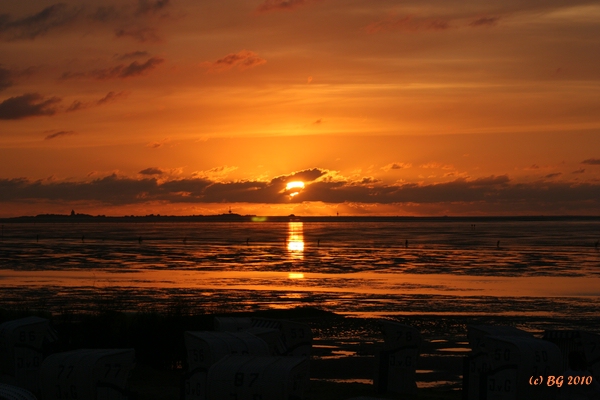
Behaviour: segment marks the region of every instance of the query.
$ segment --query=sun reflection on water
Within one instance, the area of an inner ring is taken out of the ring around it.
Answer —
[[[288,232],[287,249],[291,257],[295,259],[302,259],[304,250],[303,229],[303,222],[289,222],[288,228]]]

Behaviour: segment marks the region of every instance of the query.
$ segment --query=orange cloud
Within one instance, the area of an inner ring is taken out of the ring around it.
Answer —
[[[381,168],[386,171],[404,169],[411,168],[413,164],[409,163],[393,162]]]
[[[170,142],[171,140],[170,138],[166,138],[158,142],[152,142],[147,144],[146,147],[155,148],[159,148]]]

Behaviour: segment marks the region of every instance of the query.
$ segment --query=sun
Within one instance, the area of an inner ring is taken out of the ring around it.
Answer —
[[[294,189],[303,189],[305,186],[304,182],[300,181],[291,181],[293,182],[288,182],[286,186],[286,191],[288,191]],[[295,192],[297,192],[296,190]]]
[[[288,182],[285,186],[285,190],[291,198],[292,197],[297,196],[304,187],[304,182],[300,181],[291,181],[293,182]]]

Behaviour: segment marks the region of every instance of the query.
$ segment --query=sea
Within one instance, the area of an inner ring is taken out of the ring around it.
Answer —
[[[383,343],[378,323],[386,318],[416,327],[425,339],[420,352],[416,386],[436,390],[460,390],[463,386],[463,358],[471,353],[466,333],[469,325],[510,325],[542,337],[546,330],[582,330],[600,334],[600,217],[429,218],[291,217],[245,217],[227,215],[208,218],[168,218],[158,217],[96,218],[63,217],[0,219],[0,309],[49,312],[60,317],[112,312],[131,313],[162,313],[168,315],[194,315],[283,310],[308,310],[310,315],[337,315],[335,319],[320,317],[309,321],[313,332],[311,380],[373,384],[374,351]]]
[[[60,312],[83,313],[107,309],[129,312],[145,311],[198,313],[229,312],[312,307],[348,316],[371,318],[402,316],[499,316],[542,321],[546,318],[557,328],[589,327],[600,320],[600,218],[571,217],[537,218],[272,218],[239,219],[232,218],[200,220],[149,218],[126,219],[107,218],[40,220],[3,220],[0,244],[0,300],[2,307]]]

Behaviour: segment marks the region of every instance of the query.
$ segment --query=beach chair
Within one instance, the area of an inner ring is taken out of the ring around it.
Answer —
[[[589,370],[593,372],[594,379],[600,383],[600,336],[599,334],[578,330],[547,330],[544,334],[543,339],[551,342],[557,345],[560,349],[562,356],[562,366],[563,370],[569,369],[569,364],[568,360],[570,352],[581,352],[584,356]]]
[[[490,368],[480,376],[479,399],[484,400],[517,400],[540,399],[551,400],[556,399],[559,393],[558,388],[547,385],[535,385],[530,383],[530,378],[542,377],[546,379],[550,376],[560,376],[562,372],[562,357],[558,346],[550,342],[535,338],[520,336],[486,336],[481,343],[487,354],[487,358]]]
[[[309,357],[311,352],[312,342],[312,332],[309,325],[294,321],[274,319],[258,318],[252,318],[252,327],[257,328],[277,329],[280,333],[281,341],[285,347],[285,352],[281,355],[296,356],[300,356]]]
[[[276,319],[262,318],[214,317],[215,331],[239,332],[243,331],[250,332],[266,341],[271,349],[271,355],[277,355],[302,356],[306,357],[310,356],[310,352],[312,345],[312,332],[309,325],[298,322]]]
[[[214,331],[231,332],[236,332],[245,330],[252,327],[252,318],[228,317],[214,317]]]
[[[34,393],[39,393],[39,376],[41,364],[50,345],[57,340],[56,332],[51,328],[49,320],[34,316],[5,322],[0,325],[0,382],[25,388]]]
[[[196,331],[186,331],[184,335],[187,357],[187,370],[182,379],[182,399],[187,400],[204,400],[206,396],[208,372],[212,365],[229,355],[260,355],[267,356],[271,354],[270,346],[262,339],[246,331],[230,332]]]
[[[252,400],[256,399],[265,400],[302,400],[306,398],[309,384],[309,362],[306,357],[258,356],[227,356],[212,366],[208,373],[207,400],[235,399],[242,400]]]
[[[0,383],[0,400],[37,400],[36,396],[30,392],[22,388],[10,385]]]
[[[489,336],[508,336],[533,338],[532,334],[514,327],[510,326],[476,325],[472,325],[467,327],[467,337],[472,351],[470,355],[464,358],[463,367],[463,400],[480,400],[480,389],[482,376],[490,371],[491,365],[486,348],[483,345],[484,339]]]
[[[41,399],[48,400],[80,399],[93,400],[130,400],[133,396],[128,386],[128,380],[135,363],[135,354],[134,349],[81,349],[72,351],[54,354],[46,358],[42,364],[40,377],[41,381]]]
[[[375,371],[373,383],[378,393],[414,394],[417,390],[416,379],[416,374],[417,364],[421,349],[422,338],[419,330],[411,326],[392,321],[381,321],[381,328],[384,338],[384,348],[376,352]]]

